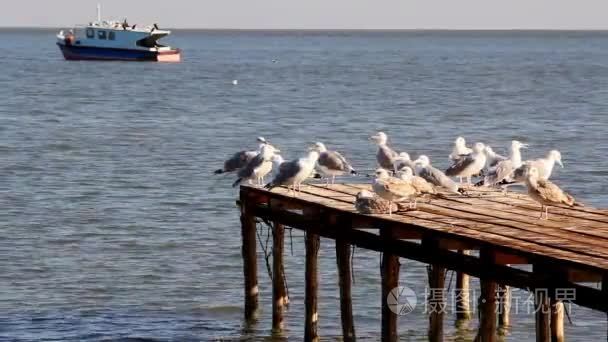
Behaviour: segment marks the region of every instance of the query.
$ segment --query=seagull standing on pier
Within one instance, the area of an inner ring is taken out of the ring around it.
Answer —
[[[323,178],[325,178],[328,186],[331,178],[331,184],[335,184],[335,177],[340,176],[347,172],[351,174],[356,174],[356,172],[353,168],[339,152],[327,150],[326,146],[320,142],[315,143],[315,149],[319,152],[319,157],[317,162],[319,171]]]
[[[392,215],[392,204],[409,200],[411,205],[411,200],[416,196],[416,189],[408,182],[395,177],[391,177],[386,169],[380,168],[375,171],[376,177],[372,184],[372,188],[377,195],[385,200],[389,201],[389,215]]]
[[[379,132],[375,135],[370,137],[370,140],[374,141],[378,145],[378,150],[376,156],[377,162],[380,167],[389,170],[394,171],[394,162],[398,155],[396,152],[387,145],[388,137],[384,132]]]
[[[250,184],[252,180],[256,180],[258,185],[262,185],[264,177],[271,172],[273,164],[272,159],[275,152],[281,152],[275,149],[272,145],[266,144],[261,148],[261,152],[257,155],[243,168],[238,171],[238,179],[234,182],[232,186],[235,187],[245,180]]]
[[[287,162],[283,162],[280,166],[279,171],[272,181],[264,187],[270,190],[278,186],[286,186],[292,190],[295,197],[296,193],[296,189],[299,193],[301,183],[305,180],[310,177],[314,170],[315,165],[319,157],[319,152],[316,146],[310,148],[307,156],[306,157]]]
[[[366,214],[383,214],[389,211],[395,211],[399,208],[394,204],[392,204],[392,208],[388,208],[391,204],[387,201],[379,197],[373,193],[367,190],[363,190],[356,194],[355,208],[359,213]]]
[[[460,188],[457,183],[453,181],[450,177],[446,176],[443,172],[433,167],[430,163],[430,159],[425,155],[420,155],[415,162],[416,166],[416,174],[430,183],[437,187],[443,188],[451,192],[459,194],[463,194],[464,190]]]
[[[509,180],[512,178],[514,171],[522,166],[521,151],[522,148],[526,148],[529,146],[513,139],[510,149],[510,155],[509,159],[501,161],[492,169],[487,174],[482,181],[476,184],[477,185],[493,186],[498,184],[504,180]],[[506,185],[503,188],[506,194]]]
[[[553,183],[547,180],[539,179],[539,170],[535,167],[529,167],[526,183],[530,197],[541,205],[540,218],[541,220],[543,217],[543,211],[545,215],[545,219],[548,219],[548,206],[565,205],[572,207],[576,204],[575,199],[570,195],[566,193]]]
[[[410,159],[410,155],[406,152],[400,152],[398,156],[394,161],[393,166],[395,171],[399,171],[403,169],[405,167],[409,167],[413,172],[415,169],[415,162]]]
[[[403,180],[410,183],[416,191],[416,195],[420,196],[429,195],[433,195],[438,194],[434,186],[422,177],[413,175],[413,170],[409,167],[404,167],[397,172],[398,177]],[[417,202],[417,197],[414,197],[414,201],[413,206],[410,206],[410,208],[416,208]]]
[[[486,162],[485,147],[483,143],[478,142],[474,146],[472,153],[460,159],[456,160],[454,164],[447,169],[445,173],[448,176],[456,176],[461,179],[466,177],[469,185],[471,184],[471,177],[479,174],[485,166]]]
[[[460,159],[463,157],[468,155],[472,153],[473,151],[472,149],[467,147],[465,138],[458,136],[454,142],[454,144],[452,152],[449,156],[450,161],[455,161]]]
[[[250,161],[261,152],[262,147],[268,143],[264,137],[258,137],[256,140],[260,143],[258,149],[254,151],[247,151],[245,150],[237,152],[224,162],[224,167],[213,172],[216,174],[219,174],[237,171],[245,166]]]
[[[486,145],[485,148],[485,153],[487,158],[486,165],[486,169],[490,170],[491,169],[495,167],[496,167],[496,165],[502,161],[508,160],[509,158],[502,155],[496,153],[490,146]]]
[[[555,163],[557,163],[563,168],[562,158],[561,153],[557,150],[551,150],[546,157],[534,160],[527,161],[517,169],[515,170],[514,175],[514,182],[519,183],[525,182],[530,168],[533,167],[537,168],[538,174],[539,179],[544,180],[548,180],[550,177],[554,168]]]

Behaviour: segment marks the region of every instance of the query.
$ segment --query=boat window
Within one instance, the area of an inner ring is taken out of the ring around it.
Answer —
[[[106,31],[102,30],[98,30],[98,39],[105,40],[106,38]]]
[[[110,31],[108,35],[109,40],[115,40],[115,32],[111,31]]]
[[[87,38],[93,38],[95,37],[95,33],[94,30],[89,28],[89,29],[86,30],[86,34]]]

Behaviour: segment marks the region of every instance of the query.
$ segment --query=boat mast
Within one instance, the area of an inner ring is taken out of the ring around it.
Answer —
[[[101,6],[99,2],[97,5],[97,21],[100,22],[101,22]]]

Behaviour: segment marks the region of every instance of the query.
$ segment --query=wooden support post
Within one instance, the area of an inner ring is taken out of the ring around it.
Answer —
[[[398,288],[399,272],[400,266],[399,261],[399,257],[388,253],[383,253],[382,258],[381,272],[382,288],[382,298],[381,296],[382,306],[381,317],[382,317],[381,340],[384,342],[394,342],[398,340],[397,327],[397,314],[390,309],[387,300],[392,290]],[[391,231],[386,228],[380,232],[381,237],[385,239],[391,239],[392,237]]]
[[[274,332],[280,332],[283,328],[283,315],[284,307],[287,295],[286,292],[286,285],[284,281],[284,267],[283,263],[284,245],[284,226],[281,224],[274,223],[273,236],[273,248],[272,252],[273,258],[273,280],[272,278],[273,286],[272,296],[273,300],[272,311],[272,328]]]
[[[562,301],[553,299],[552,297],[551,302],[551,342],[565,342],[564,329],[564,306]]]
[[[510,325],[510,319],[511,297],[511,290],[509,286],[503,285],[499,285],[498,296],[498,306],[499,304],[498,313],[498,322],[500,330],[505,331]]]
[[[318,315],[317,311],[318,277],[318,254],[320,246],[320,236],[311,232],[307,231],[305,240],[306,250],[305,277],[305,324],[304,341],[318,341]]]
[[[551,310],[550,308],[549,295],[547,291],[549,289],[536,289],[535,292],[536,327],[536,342],[550,342],[551,337],[550,322]]]
[[[436,265],[432,265],[430,270],[429,279],[430,294],[428,298],[429,301],[428,306],[430,310],[429,321],[429,326],[428,337],[430,342],[439,342],[443,341],[443,329],[444,315],[447,308],[445,289],[445,280],[446,270],[443,268]]]
[[[497,286],[496,282],[483,278],[480,280],[481,294],[479,305],[480,309],[480,324],[478,334],[476,341],[487,342],[495,342],[497,337],[496,330],[497,325],[496,310],[496,294]],[[480,252],[480,257],[485,264],[492,265],[494,257],[493,252],[483,249]]]
[[[351,283],[352,281],[351,266],[351,246],[346,242],[336,238],[336,256],[339,279],[340,301],[341,317],[343,336],[343,340],[346,342],[352,342],[356,339],[352,309]]]
[[[470,300],[469,275],[462,272],[457,272],[456,277],[456,287],[455,289],[456,293],[455,297],[456,303],[456,317],[458,321],[465,320],[469,320],[471,317],[470,304]],[[471,251],[465,250],[459,250],[458,252],[465,255],[469,255]]]
[[[256,221],[250,210],[248,210],[246,201],[242,201],[241,223],[242,245],[243,268],[244,276],[245,318],[247,322],[255,319],[258,306],[258,293],[257,264],[256,241]]]

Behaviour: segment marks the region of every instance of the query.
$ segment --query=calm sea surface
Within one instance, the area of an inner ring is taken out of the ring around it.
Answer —
[[[451,142],[458,135],[490,144],[503,153],[512,138],[531,143],[523,158],[541,157],[552,147],[562,151],[565,168],[556,170],[554,180],[589,204],[608,207],[608,33],[544,32],[225,32],[177,31],[168,42],[185,50],[183,64],[100,62],[65,62],[54,44],[54,31],[0,31],[0,341],[68,341],[129,340],[188,341],[248,337],[262,340],[271,336],[271,289],[260,250],[261,317],[257,325],[243,325],[242,272],[236,190],[230,187],[234,176],[212,176],[227,155],[243,148],[255,148],[255,136],[266,136],[290,158],[301,156],[309,142],[322,141],[346,155],[356,167],[372,169],[374,148],[366,139],[371,133],[384,129],[398,149],[428,154],[438,167],[446,167]],[[353,296],[357,335],[377,340],[380,327],[379,254],[357,249],[354,257],[355,277]],[[331,341],[340,335],[337,278],[332,241],[323,241],[321,251],[320,334]],[[299,341],[303,330],[303,236],[293,231],[293,258],[287,241],[287,277],[291,298],[284,337]],[[565,330],[571,341],[606,341],[606,315],[575,306]],[[518,292],[519,308],[506,341],[528,341],[534,338],[534,315],[526,313],[526,294]],[[401,318],[399,328],[403,341],[425,341],[427,323],[421,303],[413,314]],[[403,259],[401,282],[420,292],[420,303],[427,282],[425,265]],[[446,319],[447,340],[467,341],[475,335],[476,319],[467,327],[455,329],[452,312]]]

